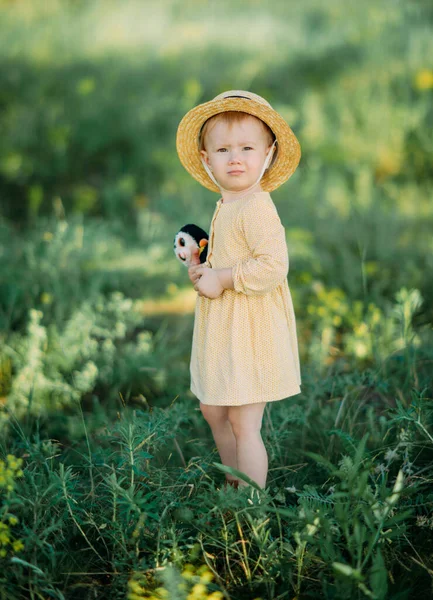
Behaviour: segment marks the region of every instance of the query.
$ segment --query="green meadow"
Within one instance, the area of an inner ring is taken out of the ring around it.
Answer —
[[[428,599],[433,595],[433,5],[426,1],[261,0],[31,1],[0,1],[0,600],[158,600]],[[181,166],[175,148],[176,127],[188,109],[229,89],[248,89],[265,97],[285,118],[301,142],[302,155],[298,170],[272,196],[285,229],[290,261],[288,280],[296,312],[303,393],[266,406],[261,433],[270,458],[267,485],[224,489],[226,467],[222,465],[210,430],[190,389],[189,367],[196,293],[173,251],[173,238],[182,225],[193,222],[208,231],[218,195],[199,185]]]

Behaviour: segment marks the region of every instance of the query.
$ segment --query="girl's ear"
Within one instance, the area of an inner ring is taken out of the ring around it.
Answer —
[[[206,150],[200,150],[200,153],[202,156],[207,165],[210,166],[210,164],[207,152]]]

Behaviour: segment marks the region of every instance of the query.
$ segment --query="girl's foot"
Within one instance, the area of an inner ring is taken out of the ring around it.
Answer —
[[[230,485],[236,489],[238,488],[239,484],[239,480],[237,479],[226,479],[225,483],[224,484],[224,489],[227,489],[227,486]]]

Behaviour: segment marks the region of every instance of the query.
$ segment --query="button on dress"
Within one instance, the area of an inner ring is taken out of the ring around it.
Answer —
[[[300,393],[301,380],[295,314],[287,279],[289,263],[285,231],[269,192],[259,192],[228,202],[217,201],[209,232],[208,253],[205,265],[215,269],[232,267],[234,290],[227,289],[217,298],[211,299],[197,294],[190,365],[191,391],[203,404],[229,406],[268,402],[284,399]]]

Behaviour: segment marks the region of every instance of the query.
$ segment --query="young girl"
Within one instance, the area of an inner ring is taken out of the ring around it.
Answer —
[[[180,161],[190,174],[205,187],[220,194],[210,226],[207,261],[200,266],[197,252],[194,265],[189,268],[189,276],[197,292],[190,367],[192,392],[199,400],[202,413],[210,427],[223,464],[238,469],[265,489],[269,459],[260,434],[264,409],[267,402],[280,400],[300,393],[301,382],[295,316],[287,279],[289,261],[284,229],[269,193],[286,181],[297,168],[301,155],[299,142],[285,121],[264,98],[248,91],[230,90],[189,111],[179,124],[176,143]],[[248,484],[227,474],[226,479],[236,487]]]

